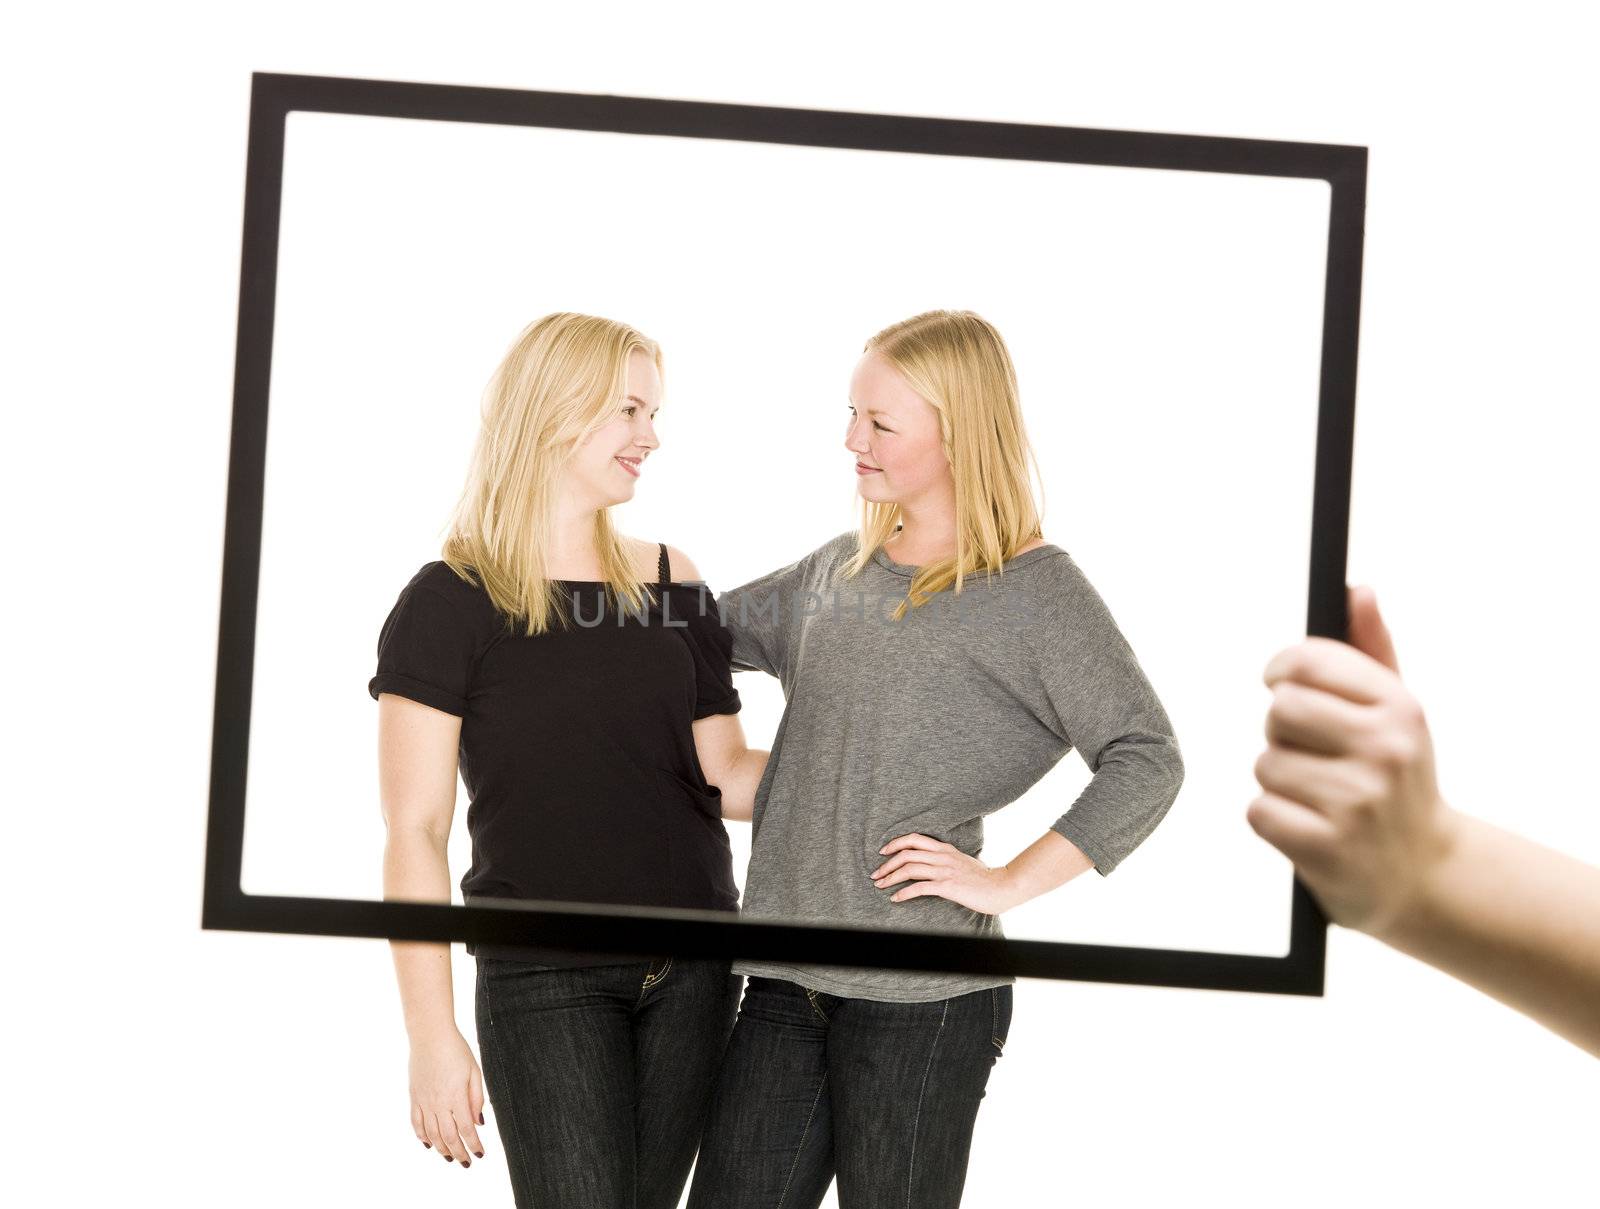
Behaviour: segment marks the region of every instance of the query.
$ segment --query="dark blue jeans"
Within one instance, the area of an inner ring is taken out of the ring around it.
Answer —
[[[816,993],[787,980],[750,976],[721,1071],[696,1166],[688,1209],[816,1209],[836,1172],[840,1209],[953,1209],[960,1203],[976,1115],[990,1074],[1009,1033],[1013,997],[1010,985],[927,1002],[894,1003]]]
[[[676,958],[567,969],[478,956],[475,1011],[485,1088],[494,1111],[518,1209],[676,1209],[692,1163],[711,1095],[737,1011],[742,976],[729,973],[730,960]]]

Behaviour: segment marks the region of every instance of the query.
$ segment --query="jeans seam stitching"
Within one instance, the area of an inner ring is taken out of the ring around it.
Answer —
[[[826,1084],[827,1071],[824,1067],[812,1105],[808,1113],[807,1121],[803,1127],[800,1141],[798,1145],[777,1204],[776,1209],[782,1209],[801,1154],[822,1092]]]
[[[906,1207],[911,1208],[917,1137],[920,1124],[920,1113],[937,1043],[948,1015],[949,998],[943,1002],[940,1024],[930,1049],[914,1118],[908,1166],[906,1193]]]
[[[816,1013],[824,1023],[829,1023],[829,1019],[825,1012],[823,1012],[816,999],[816,992],[810,988],[806,988],[806,993],[808,1001]]]
[[[510,1096],[502,1102],[496,1102],[491,1097],[491,1104],[497,1115],[497,1126],[509,1126],[523,1172],[532,1171],[527,1151],[525,1138],[518,1124],[518,1117]],[[497,1046],[491,1041],[485,1058],[494,1069],[497,1083],[505,1088],[504,1073]],[[484,1049],[482,1037],[480,1039],[480,1052]],[[502,1141],[504,1145],[504,1128],[501,1128]]]
[[[652,987],[658,985],[672,968],[674,958],[668,957],[665,965],[659,974],[651,975],[648,966],[635,1007],[635,1011],[642,1005],[646,992]]]

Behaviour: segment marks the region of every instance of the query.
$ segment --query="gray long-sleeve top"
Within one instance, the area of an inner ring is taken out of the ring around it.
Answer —
[[[946,590],[895,622],[890,616],[916,570],[879,552],[855,578],[838,572],[858,547],[853,529],[786,567],[723,594],[719,608],[734,636],[734,669],[763,671],[780,678],[787,702],[755,800],[751,856],[741,911],[743,917],[1002,937],[1000,920],[932,893],[890,903],[905,881],[879,889],[868,875],[886,859],[878,850],[892,838],[916,831],[980,856],[984,817],[1019,798],[1074,746],[1095,775],[1053,827],[1107,874],[1150,834],[1176,797],[1183,777],[1182,757],[1166,713],[1100,596],[1065,551],[1049,543],[1015,556],[996,575],[967,577],[960,594]],[[891,1001],[927,1001],[1015,982],[1000,976],[736,960],[732,972],[786,979],[829,994]]]

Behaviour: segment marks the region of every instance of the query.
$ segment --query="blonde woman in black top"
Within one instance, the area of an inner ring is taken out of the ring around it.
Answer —
[[[738,910],[724,817],[748,819],[767,753],[746,749],[729,668],[731,641],[709,589],[681,551],[618,534],[608,509],[631,498],[643,468],[659,444],[653,423],[662,393],[660,348],[631,327],[598,317],[558,312],[532,323],[511,347],[490,384],[472,469],[441,559],[424,565],[404,588],[382,628],[371,694],[379,703],[380,789],[388,835],[384,857],[384,897],[439,902],[451,898],[446,854],[458,769],[468,791],[472,865],[461,883],[465,899],[538,899]],[[483,1072],[455,1022],[448,944],[392,942],[410,1045],[411,1123],[421,1145],[465,1166],[484,1153],[478,1130],[486,1091],[506,1153],[517,1205],[675,1207],[687,1176],[741,989],[728,960],[469,945],[478,965],[474,1007]]]

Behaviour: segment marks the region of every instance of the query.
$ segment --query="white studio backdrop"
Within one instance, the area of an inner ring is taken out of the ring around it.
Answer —
[[[1326,182],[300,113],[287,123],[243,881],[249,892],[381,899],[381,824],[373,815],[375,705],[367,692],[380,624],[416,568],[433,557],[462,485],[486,378],[520,328],[548,310],[575,309],[626,319],[662,340],[668,386],[656,429],[663,443],[620,521],[627,532],[683,547],[717,589],[781,567],[855,522],[853,455],[844,449],[849,373],[872,331],[934,305],[972,307],[998,325],[1013,350],[1046,501],[1046,536],[1070,552],[1102,593],[1172,717],[1187,764],[1181,797],[1136,860],[1006,916],[1009,936],[1282,956],[1288,949],[1290,866],[1241,821],[1261,734],[1258,654],[1266,634],[1285,644],[1304,632],[1329,191]],[[985,859],[1004,864],[1068,808],[1090,773],[1071,755],[1020,801],[986,820]],[[760,674],[738,676],[751,743],[769,747],[783,706],[779,683]],[[741,885],[750,826],[730,824]],[[456,885],[471,858],[464,827],[456,829]]]
[[[1372,148],[1349,579],[1373,584],[1434,732],[1443,791],[1455,805],[1590,861],[1600,861],[1600,809],[1584,756],[1598,722],[1591,571],[1597,390],[1592,71],[1565,8],[1207,6],[854,8],[473,6],[289,5],[30,12],[0,50],[7,136],[3,495],[12,564],[6,596],[11,801],[7,899],[15,941],[6,1123],[19,1146],[2,1188],[11,1203],[508,1205],[492,1114],[486,1158],[464,1172],[421,1150],[407,1123],[405,1040],[386,943],[198,930],[250,71],[262,70],[1358,144]],[[1233,879],[1283,876],[1244,825],[1265,661],[1300,630],[1305,583],[1272,577],[1302,555],[1239,565],[1255,534],[1303,542],[1309,444],[1293,450],[1305,411],[1264,406],[1275,389],[1305,398],[1300,317],[1237,339],[1173,395],[1176,358],[1115,359],[1130,310],[1170,337],[1251,303],[1250,275],[1215,308],[1137,288],[1185,244],[1140,263],[1105,258],[1092,300],[1056,280],[1053,321],[1029,303],[1013,240],[1031,221],[994,230],[995,264],[934,299],[864,291],[865,272],[807,312],[820,287],[730,301],[686,246],[647,233],[703,213],[681,196],[693,184],[657,173],[615,180],[616,255],[635,294],[613,309],[664,342],[669,360],[662,450],[623,527],[685,548],[720,589],[788,560],[850,524],[841,444],[848,365],[875,326],[923,305],[972,306],[1012,341],[1047,488],[1046,534],[1081,558],[1181,724],[1231,727],[1242,762],[1203,769],[1211,788],[1111,879],[1080,878],[1011,935],[1128,927],[1127,943],[1167,943],[1139,879],[1183,884],[1208,935],[1228,933]],[[966,1205],[1156,1204],[1198,1199],[1244,1205],[1593,1204],[1594,1060],[1497,1004],[1358,935],[1332,932],[1326,998],[1302,999],[1025,980],[975,1134]],[[409,180],[420,196],[344,212],[359,237],[325,247],[324,269],[366,265],[372,292],[336,307],[342,279],[288,264],[274,382],[262,620],[282,642],[257,689],[273,707],[252,757],[249,877],[371,893],[347,858],[378,833],[373,733],[327,750],[314,729],[287,741],[293,645],[330,639],[277,587],[291,567],[363,568],[350,617],[390,604],[464,471],[476,395],[505,344],[542,303],[518,293],[531,248],[465,226],[450,245],[385,227],[385,215],[470,197],[462,180],[426,180],[400,155],[299,174],[358,122],[291,122],[290,188]],[[303,722],[370,725],[371,628],[304,661],[320,700]],[[1130,528],[1204,581],[1195,630],[1233,618],[1210,666],[1124,551]],[[1129,412],[1083,404],[1113,388],[1168,404],[1173,445],[1116,428]],[[1072,755],[1024,825],[988,829],[995,853],[1020,848],[1074,791]],[[1158,468],[1199,503],[1191,517],[1127,484]],[[1223,871],[1183,869],[1190,846],[1228,833],[1228,792],[1237,796]],[[710,512],[695,488],[711,476],[732,500],[767,494],[795,506]],[[927,199],[852,198],[911,232]],[[470,1042],[472,966],[456,947],[457,1015]],[[764,240],[767,224],[727,204],[716,227]],[[777,705],[741,675],[753,737]],[[329,361],[328,315],[369,363]],[[286,211],[286,237],[339,217],[320,209]],[[1256,179],[1222,181],[1238,194],[1191,218],[1226,218]],[[1102,525],[1107,482],[1122,482],[1117,531]],[[1206,425],[1218,413],[1251,417],[1229,441]],[[921,262],[936,284],[958,283],[955,259]],[[1213,265],[1254,271],[1221,234]],[[606,311],[597,282],[560,305]],[[448,301],[405,296],[428,281],[454,286]],[[789,355],[780,335],[799,323],[806,356]],[[787,417],[779,439],[743,414]],[[363,414],[365,433],[318,426]],[[1192,436],[1208,456],[1169,456]]]

